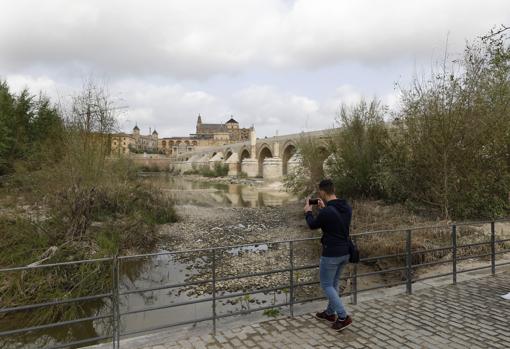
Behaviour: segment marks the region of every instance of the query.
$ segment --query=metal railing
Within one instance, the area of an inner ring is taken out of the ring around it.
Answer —
[[[167,328],[208,321],[212,322],[214,334],[216,332],[217,320],[229,317],[282,307],[289,307],[290,316],[294,316],[294,305],[324,299],[324,295],[298,300],[296,296],[296,290],[301,287],[320,285],[319,281],[298,282],[296,274],[301,271],[318,269],[319,263],[297,266],[295,258],[295,245],[300,242],[319,241],[318,237],[300,239],[254,243],[224,247],[124,256],[20,267],[0,269],[0,274],[26,271],[89,263],[110,263],[112,278],[111,292],[74,298],[57,299],[41,303],[0,308],[0,314],[10,313],[45,308],[53,306],[96,300],[109,300],[109,313],[105,314],[4,331],[0,331],[0,339],[9,336],[72,325],[82,322],[108,319],[111,324],[111,334],[103,335],[50,346],[44,349],[53,349],[79,346],[111,340],[113,348],[119,348],[121,337],[160,330]],[[394,254],[362,258],[360,263],[372,263],[391,258],[401,258],[405,261],[403,266],[363,273],[358,273],[358,265],[353,265],[351,275],[342,277],[341,280],[351,280],[351,291],[341,294],[345,296],[351,295],[351,303],[356,304],[359,293],[405,284],[407,295],[412,293],[413,283],[440,277],[451,276],[453,284],[457,283],[457,274],[486,269],[490,269],[493,276],[497,266],[510,265],[510,262],[497,263],[497,256],[510,252],[510,249],[497,249],[500,245],[510,241],[510,239],[496,239],[496,223],[510,220],[472,222],[366,232],[352,235],[353,240],[359,243],[365,238],[379,234],[399,233],[405,236],[405,250]],[[139,288],[120,290],[121,270],[123,263],[137,259],[167,255],[174,256],[195,253],[206,255],[210,268],[210,278],[188,282],[160,285],[156,287]],[[260,272],[223,276],[218,276],[218,255],[228,250],[246,248],[260,245],[285,246],[288,251],[288,266]],[[123,332],[121,326],[123,317],[135,314],[202,303],[211,302],[211,315],[206,317]],[[210,285],[210,296],[177,303],[145,307],[133,310],[120,310],[120,299],[131,294],[173,289],[182,287]],[[289,296],[285,302],[218,315],[217,306],[219,301],[249,295],[281,291],[288,290]],[[257,288],[247,291],[218,295],[218,283],[236,279],[282,274],[288,274],[288,284],[265,288]],[[433,229],[447,230],[450,235],[448,246],[431,249],[412,250],[413,235]],[[490,240],[462,245],[457,244],[458,230],[460,226],[490,224]],[[370,276],[385,274],[399,271],[405,275],[405,280],[361,289],[358,288],[359,279]],[[451,262],[452,268],[450,272],[419,278],[413,278],[413,271],[419,268],[428,267]],[[413,256],[439,252],[451,252],[451,259],[413,264]],[[465,260],[490,256],[490,265],[460,270],[457,263]],[[490,245],[490,252],[471,256],[459,257],[457,252],[461,249],[477,247]]]

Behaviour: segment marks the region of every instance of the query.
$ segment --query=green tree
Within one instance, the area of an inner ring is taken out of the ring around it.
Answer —
[[[326,165],[332,178],[337,186],[337,190],[344,195],[351,197],[380,197],[384,195],[378,184],[377,178],[380,167],[380,161],[387,148],[388,133],[384,118],[389,110],[375,99],[368,103],[364,100],[353,106],[342,105],[337,121],[339,126],[331,135],[331,151],[332,155],[327,161]]]
[[[393,197],[414,202],[437,209],[445,219],[492,217],[501,215],[508,211],[508,195],[510,188],[509,154],[510,114],[509,102],[510,98],[509,49],[507,38],[501,35],[484,39],[467,46],[463,59],[448,68],[446,62],[424,82],[415,80],[411,87],[402,90],[402,109],[394,123],[397,132],[392,132],[390,151],[386,152],[381,179],[382,185]]]
[[[32,169],[39,168],[43,162],[49,159],[56,161],[62,154],[63,122],[56,108],[52,106],[48,98],[42,95],[37,98],[29,93],[26,89],[17,95],[11,93],[6,82],[0,82],[0,174],[6,174],[14,171],[15,167]]]

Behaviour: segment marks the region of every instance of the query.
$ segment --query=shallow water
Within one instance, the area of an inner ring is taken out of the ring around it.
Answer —
[[[280,206],[290,202],[297,201],[296,197],[288,193],[259,185],[227,184],[193,180],[185,177],[164,174],[160,175],[145,175],[144,180],[154,185],[174,199],[177,205],[181,204],[212,207],[249,207]]]
[[[254,186],[235,184],[223,184],[204,182],[164,174],[162,175],[145,175],[142,180],[153,184],[174,199],[177,205],[192,205],[214,207],[252,207],[277,206],[295,200],[294,196],[274,190],[258,188]],[[211,263],[210,256],[200,255],[178,255],[162,254],[121,261],[120,292],[158,287],[210,278]],[[123,315],[121,319],[122,333],[164,326],[170,324],[191,321],[212,316],[212,301],[205,301],[200,303]],[[88,321],[82,323],[49,330],[38,331],[29,336],[18,336],[12,343],[0,342],[3,348],[32,348],[55,345],[67,336],[67,342],[109,334],[110,323],[106,321]],[[148,307],[163,306],[212,297],[209,289],[179,287],[145,292],[137,292],[122,296],[120,300],[120,312],[125,313]],[[248,297],[238,297],[217,301],[217,315],[249,309],[251,307],[264,306],[286,302],[287,296],[286,292],[273,292],[269,294],[258,294]],[[249,258],[255,254],[270,254],[272,247],[263,244],[256,246],[248,246],[224,250],[222,258]],[[109,302],[99,309],[97,305],[84,303],[83,308],[93,316],[98,314],[107,314],[112,310]],[[222,296],[230,294],[227,290],[218,289],[217,295]],[[271,263],[268,259],[268,271]],[[223,268],[218,263],[218,270]],[[224,276],[229,275],[226,269]],[[10,321],[9,328],[14,325]]]

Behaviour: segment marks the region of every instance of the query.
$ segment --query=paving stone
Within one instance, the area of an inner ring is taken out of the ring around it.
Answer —
[[[187,348],[230,349],[253,348],[272,349],[339,348],[446,348],[459,349],[492,347],[497,348],[510,348],[510,302],[498,296],[505,293],[510,289],[510,272],[482,278],[418,291],[411,295],[399,295],[382,299],[368,300],[357,306],[347,305],[348,310],[353,314],[354,323],[342,332],[336,332],[330,328],[330,324],[316,320],[311,313],[291,318],[277,319],[233,329],[220,331],[215,336],[209,335],[196,336],[185,340],[172,341],[169,337],[167,342],[153,346],[142,345],[138,340],[136,346],[128,345],[128,349],[140,349],[144,348],[161,349]]]

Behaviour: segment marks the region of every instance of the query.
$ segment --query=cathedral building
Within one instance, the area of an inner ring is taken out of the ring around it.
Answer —
[[[240,128],[239,123],[232,117],[225,124],[209,124],[203,123],[201,115],[198,115],[196,126],[196,132],[186,137],[169,137],[159,138],[159,134],[155,130],[147,135],[140,134],[140,130],[136,124],[131,134],[123,133],[119,133],[112,135],[111,149],[113,154],[146,153],[157,153],[171,156],[194,150],[201,147],[215,146],[248,141],[253,127],[249,128]]]
[[[213,139],[222,140],[226,141],[230,143],[235,142],[241,142],[249,140],[249,136],[251,128],[240,128],[238,122],[232,117],[224,124],[206,124],[202,122],[201,115],[198,115],[196,127],[196,134],[190,135],[200,139]]]

